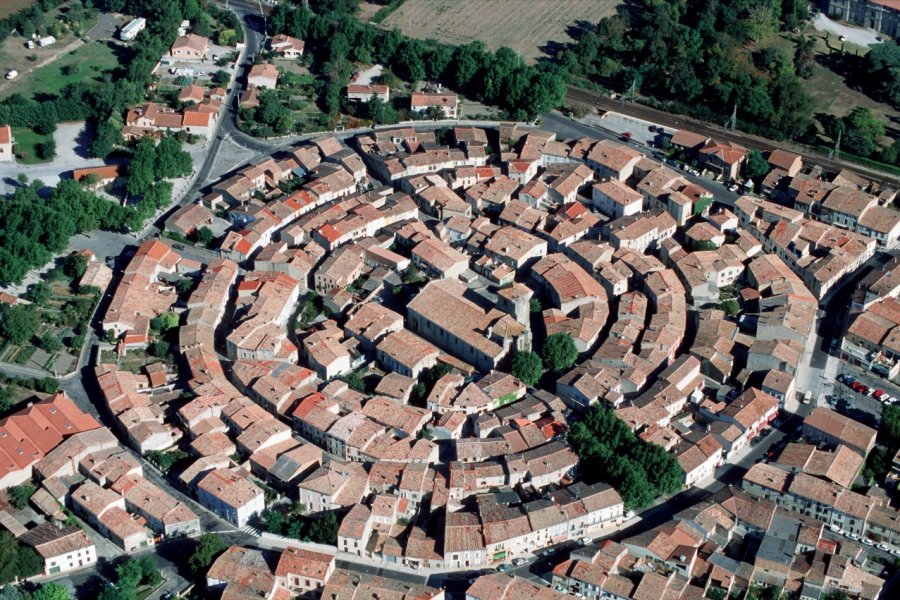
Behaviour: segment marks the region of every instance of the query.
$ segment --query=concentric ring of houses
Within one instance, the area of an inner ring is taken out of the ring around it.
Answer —
[[[567,539],[592,536],[621,522],[624,510],[618,494],[607,485],[577,483],[577,457],[563,440],[570,412],[604,401],[643,438],[674,452],[685,471],[686,487],[713,475],[715,467],[744,447],[777,416],[779,405],[792,396],[797,366],[813,326],[819,298],[873,254],[877,240],[801,213],[760,198],[741,197],[735,211],[708,212],[712,193],[626,145],[588,139],[561,142],[551,133],[503,124],[498,132],[499,162],[487,164],[488,132],[470,127],[453,127],[448,148],[437,143],[433,132],[402,128],[357,137],[354,151],[330,136],[241,171],[212,188],[214,193],[174,214],[167,227],[188,235],[224,206],[234,226],[221,242],[222,257],[196,273],[200,282],[188,298],[178,299],[159,275],[198,270],[161,241],[145,242],[125,270],[103,324],[119,333],[119,353],[149,343],[148,320],[169,309],[183,314],[179,337],[181,383],[192,398],[166,407],[111,365],[96,366],[106,399],[132,446],[144,452],[182,445],[197,459],[179,478],[201,503],[240,527],[265,508],[262,490],[251,481],[262,480],[316,512],[348,508],[338,538],[338,550],[368,556],[400,555],[406,564],[450,569],[493,563]],[[559,378],[555,392],[532,390],[501,370],[512,353],[532,347],[530,300],[538,294],[550,305],[541,316],[544,333],[569,332],[582,355],[576,367]],[[401,314],[382,303],[411,264],[429,279]],[[320,293],[329,316],[294,337],[290,326],[301,294]],[[376,362],[385,373],[372,395],[354,391],[337,377]],[[436,382],[422,408],[408,404],[417,376],[440,362],[455,368]],[[745,319],[729,320],[715,307],[724,288],[738,282]],[[222,336],[229,361],[223,366],[216,348],[217,328],[232,312]],[[307,178],[297,191],[282,195],[277,184]],[[505,494],[509,487],[536,498],[526,503]]]

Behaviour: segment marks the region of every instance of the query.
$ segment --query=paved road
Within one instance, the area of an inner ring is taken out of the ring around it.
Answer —
[[[594,106],[600,109],[613,111],[643,119],[671,128],[688,128],[698,133],[709,136],[721,141],[731,141],[752,149],[767,151],[776,148],[783,148],[800,154],[808,165],[819,165],[829,171],[836,172],[845,169],[858,173],[866,178],[895,188],[900,186],[900,178],[848,161],[829,158],[804,146],[790,142],[777,142],[738,131],[728,131],[723,128],[685,116],[668,113],[639,104],[627,103],[623,106],[617,101],[604,94],[569,86],[567,92],[567,100]]]
[[[824,13],[820,12],[815,17],[813,24],[816,30],[830,33],[838,37],[845,36],[848,42],[865,48],[873,44],[879,43],[879,34],[872,30],[851,26],[845,23],[835,21],[830,19]]]

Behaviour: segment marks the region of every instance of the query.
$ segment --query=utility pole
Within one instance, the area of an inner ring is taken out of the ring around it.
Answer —
[[[842,132],[842,128],[839,128],[837,137],[834,148],[829,152],[829,159],[835,158],[839,158],[840,145],[841,141]]]
[[[725,129],[728,130],[734,131],[736,126],[737,114],[737,103],[735,103],[733,110],[732,116],[725,122]]]
[[[622,95],[621,100],[621,107],[624,108],[625,100],[629,98],[634,99],[635,94],[637,79],[633,78],[630,86],[626,92]]]

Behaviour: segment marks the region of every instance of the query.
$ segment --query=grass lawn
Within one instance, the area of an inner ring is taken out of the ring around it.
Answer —
[[[36,146],[41,143],[52,139],[53,135],[42,135],[37,133],[30,129],[17,127],[13,127],[12,130],[14,138],[16,142],[16,150],[17,154],[27,155],[26,158],[17,157],[18,162],[26,164],[32,164],[49,162],[37,157]]]
[[[103,73],[112,70],[118,66],[119,61],[109,44],[100,42],[92,42],[82,46],[50,63],[32,72],[20,76],[22,84],[8,93],[15,91],[27,96],[34,96],[38,94],[58,95],[65,86],[71,83],[96,79]]]
[[[3,0],[0,4],[0,19],[4,19],[7,17],[28,7],[36,2],[36,0]]]

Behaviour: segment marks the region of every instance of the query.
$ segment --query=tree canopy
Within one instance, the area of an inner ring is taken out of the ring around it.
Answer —
[[[556,333],[551,335],[545,340],[542,353],[543,363],[552,371],[559,373],[568,369],[574,364],[578,356],[578,352],[572,337],[566,333]]]
[[[198,576],[204,575],[209,567],[214,561],[228,546],[221,537],[215,534],[203,534],[197,541],[194,549],[188,560],[188,564],[191,572]]]
[[[43,570],[43,559],[31,548],[22,544],[7,531],[0,531],[0,585],[13,581],[17,577],[22,578],[32,576],[39,573]]]
[[[681,489],[684,479],[684,473],[676,459],[662,447],[642,440],[608,407],[599,404],[593,406],[582,419],[573,424],[568,437],[569,442],[578,454],[584,479],[590,483],[601,481],[609,483],[617,489],[627,507],[632,508],[647,506],[660,496],[674,493]]]
[[[533,352],[517,352],[513,358],[511,366],[511,373],[528,386],[533,386],[539,381],[544,372],[543,365],[540,356]]]

